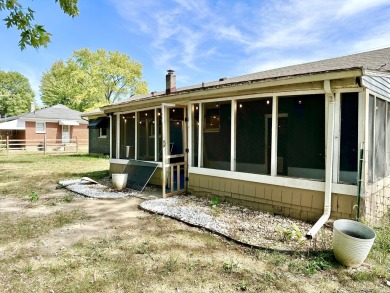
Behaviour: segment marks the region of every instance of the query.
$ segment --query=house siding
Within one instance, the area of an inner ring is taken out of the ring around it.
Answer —
[[[25,139],[30,140],[44,140],[46,134],[46,139],[53,139],[62,140],[62,125],[59,125],[58,122],[46,122],[46,133],[36,133],[36,126],[35,128],[36,123],[31,121],[26,121]],[[71,139],[84,139],[88,139],[88,130],[86,124],[82,124],[77,126],[71,126]],[[38,145],[42,142],[36,142],[36,145]]]
[[[89,131],[89,153],[92,154],[100,154],[109,155],[110,151],[110,132],[108,127],[107,131],[107,135],[106,138],[99,137],[100,131],[99,129],[94,129],[90,128]]]
[[[207,196],[216,195],[229,202],[272,213],[286,216],[306,221],[315,221],[323,214],[324,200],[324,192],[299,189],[266,184],[249,182],[224,178],[194,174],[190,174],[189,191],[199,196]],[[332,207],[331,218],[344,218],[351,219],[355,217],[355,212],[353,208],[356,203],[356,197],[347,195],[337,194],[332,194]]]

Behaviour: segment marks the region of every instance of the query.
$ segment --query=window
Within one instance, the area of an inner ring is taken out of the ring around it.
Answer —
[[[46,133],[46,127],[45,122],[36,122],[36,133]]]
[[[107,128],[99,128],[99,138],[106,138],[107,136]]]

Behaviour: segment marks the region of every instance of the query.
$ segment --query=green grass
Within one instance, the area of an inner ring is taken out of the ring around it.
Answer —
[[[357,269],[347,269],[336,262],[331,251],[296,253],[289,254],[280,252],[245,248],[202,230],[187,226],[165,217],[147,214],[126,220],[120,225],[129,225],[128,229],[116,230],[102,236],[91,236],[52,254],[42,253],[39,243],[47,238],[54,229],[66,229],[69,225],[102,219],[91,210],[86,210],[88,200],[77,199],[64,191],[60,198],[51,198],[46,195],[53,193],[58,180],[87,176],[96,179],[107,176],[108,160],[83,156],[61,156],[26,155],[22,156],[0,156],[0,194],[11,198],[16,203],[27,207],[22,213],[0,211],[0,292],[193,292],[362,292],[385,292],[389,290],[384,281],[389,280],[390,217],[385,218],[383,224],[374,228],[377,234],[374,246],[364,265]],[[46,213],[40,214],[38,208],[46,208]],[[30,203],[29,198],[34,198],[39,195],[36,201]]]
[[[22,155],[11,154],[7,156],[0,154],[0,195],[11,196],[21,198],[28,198],[34,192],[39,195],[51,192],[58,181],[71,178],[91,177],[93,179],[100,179],[108,176],[108,172],[109,164],[107,159],[92,157],[84,155],[46,155],[26,154]],[[19,181],[23,178],[23,184]]]

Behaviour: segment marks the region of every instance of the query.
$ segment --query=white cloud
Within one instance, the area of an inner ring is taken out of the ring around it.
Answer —
[[[121,17],[134,28],[150,39],[149,48],[152,53],[154,62],[160,67],[185,71],[207,72],[213,67],[225,74],[222,70],[242,74],[242,69],[251,72],[347,54],[357,50],[362,51],[370,43],[376,43],[369,48],[387,45],[386,38],[390,40],[387,15],[382,8],[390,9],[390,5],[384,0],[363,1],[359,0],[310,0],[235,1],[234,2],[218,1],[169,0],[163,1],[145,0],[141,2],[117,0],[111,0]],[[376,28],[383,26],[381,33],[375,34]]]
[[[338,11],[337,10],[337,15],[338,17],[342,17],[354,15],[361,13],[368,10],[372,8],[379,7],[385,5],[389,5],[389,1],[387,0],[371,0],[367,1],[357,0],[348,0],[342,2],[340,7]]]

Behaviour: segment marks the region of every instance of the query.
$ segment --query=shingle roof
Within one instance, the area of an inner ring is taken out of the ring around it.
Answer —
[[[81,115],[82,113],[78,111],[70,109],[63,105],[59,104],[54,106],[46,108],[45,108],[21,115],[20,116],[21,119],[26,120],[44,119],[53,120],[75,120],[79,122],[86,122],[85,120],[81,119]]]
[[[179,88],[175,91],[177,93],[202,89],[208,88],[221,87],[229,85],[252,82],[264,80],[316,74],[335,71],[339,71],[357,68],[390,73],[390,48],[385,48],[376,50],[359,53],[346,56],[328,59],[301,64],[284,67],[279,68],[225,79],[218,81],[206,82],[202,84],[195,85]],[[159,96],[165,95],[165,91],[152,94],[137,95],[112,105],[123,104],[135,101],[153,99]]]

